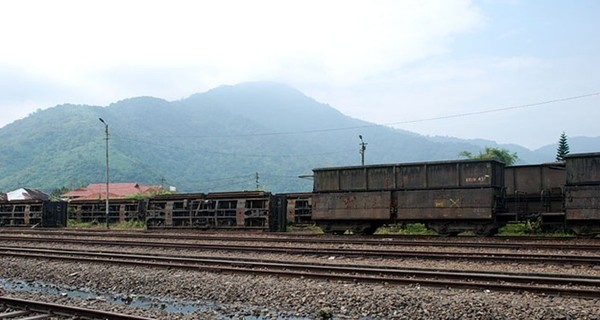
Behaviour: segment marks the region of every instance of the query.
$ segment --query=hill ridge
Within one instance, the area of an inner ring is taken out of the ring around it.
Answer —
[[[319,102],[288,85],[269,82],[254,82],[217,88],[174,101],[147,96],[122,99],[105,107],[65,104],[33,113],[0,129],[4,152],[0,154],[0,192],[27,186],[49,192],[58,187],[73,188],[105,180],[105,156],[104,125],[97,120],[101,117],[109,124],[109,141],[111,181],[118,182],[134,181],[143,184],[161,184],[176,186],[179,191],[200,192],[256,189],[256,173],[260,174],[259,188],[274,192],[311,191],[311,181],[297,178],[318,167],[355,165],[360,163],[358,134],[363,135],[367,144],[366,164],[456,159],[459,152],[465,150],[476,152],[482,148],[476,143],[453,138],[428,137],[348,117],[329,105]],[[537,152],[515,145],[510,147],[524,161],[534,163],[552,160],[555,155],[551,145]],[[600,150],[600,138],[589,138],[582,148],[576,138],[569,138],[571,152]],[[586,146],[596,147],[585,151]],[[345,128],[341,130],[322,130]]]

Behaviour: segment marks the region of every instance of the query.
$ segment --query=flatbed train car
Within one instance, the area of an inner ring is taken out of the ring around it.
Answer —
[[[30,200],[0,200],[0,227],[46,227],[51,228],[67,226],[67,203],[62,201],[38,200],[28,199]]]

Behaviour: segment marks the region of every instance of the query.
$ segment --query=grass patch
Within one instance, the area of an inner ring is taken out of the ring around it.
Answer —
[[[124,222],[120,222],[116,224],[112,224],[111,223],[110,228],[120,230],[137,230],[146,229],[146,225],[144,221],[133,219],[135,220],[129,220]]]
[[[109,227],[110,229],[123,230],[135,230],[146,229],[146,226],[144,222],[140,220],[128,220],[130,221],[115,223],[117,224],[110,224]],[[80,229],[106,229],[106,223],[98,223],[97,221],[91,222],[81,222],[74,219],[69,219],[67,223],[67,227],[71,228]]]
[[[409,235],[434,235],[438,234],[434,231],[425,227],[425,225],[421,223],[414,223],[410,224],[398,225],[396,224],[392,225],[388,225],[378,228],[375,234],[380,235],[392,234]]]
[[[287,232],[301,232],[315,234],[324,234],[323,230],[321,228],[314,224],[310,225],[302,226],[291,225],[287,225]]]
[[[68,219],[67,223],[67,227],[71,228],[84,229],[96,229],[105,228],[105,224],[101,225],[99,223],[95,222],[82,222],[78,221],[75,219]]]
[[[540,237],[538,236],[557,237],[574,237],[575,235],[572,231],[568,230],[557,230],[547,231],[542,228],[541,221],[537,220],[535,221],[529,221],[517,223],[510,223],[502,227],[498,231],[497,236],[533,236]]]

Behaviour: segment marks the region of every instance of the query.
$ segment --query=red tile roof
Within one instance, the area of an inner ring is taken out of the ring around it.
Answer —
[[[119,199],[138,194],[145,194],[147,195],[158,192],[162,189],[161,186],[153,185],[140,185],[136,183],[109,183],[109,199]],[[61,196],[71,199],[93,200],[98,199],[105,199],[106,195],[106,183],[93,183],[84,188],[77,189],[66,193]]]

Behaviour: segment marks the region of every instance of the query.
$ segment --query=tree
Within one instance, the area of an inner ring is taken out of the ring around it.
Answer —
[[[570,152],[568,143],[567,138],[567,136],[564,131],[563,131],[560,137],[557,150],[556,159],[558,161],[564,161],[565,156]]]
[[[53,198],[57,198],[57,199],[61,197],[61,195],[66,193],[70,191],[72,191],[67,187],[64,186],[60,188],[55,188],[50,194]]]
[[[470,159],[492,159],[504,162],[507,165],[513,165],[518,159],[517,153],[510,153],[510,151],[506,149],[500,149],[492,147],[486,147],[484,152],[481,152],[477,155],[473,155],[471,152],[465,151],[460,152],[458,156],[463,157]]]

